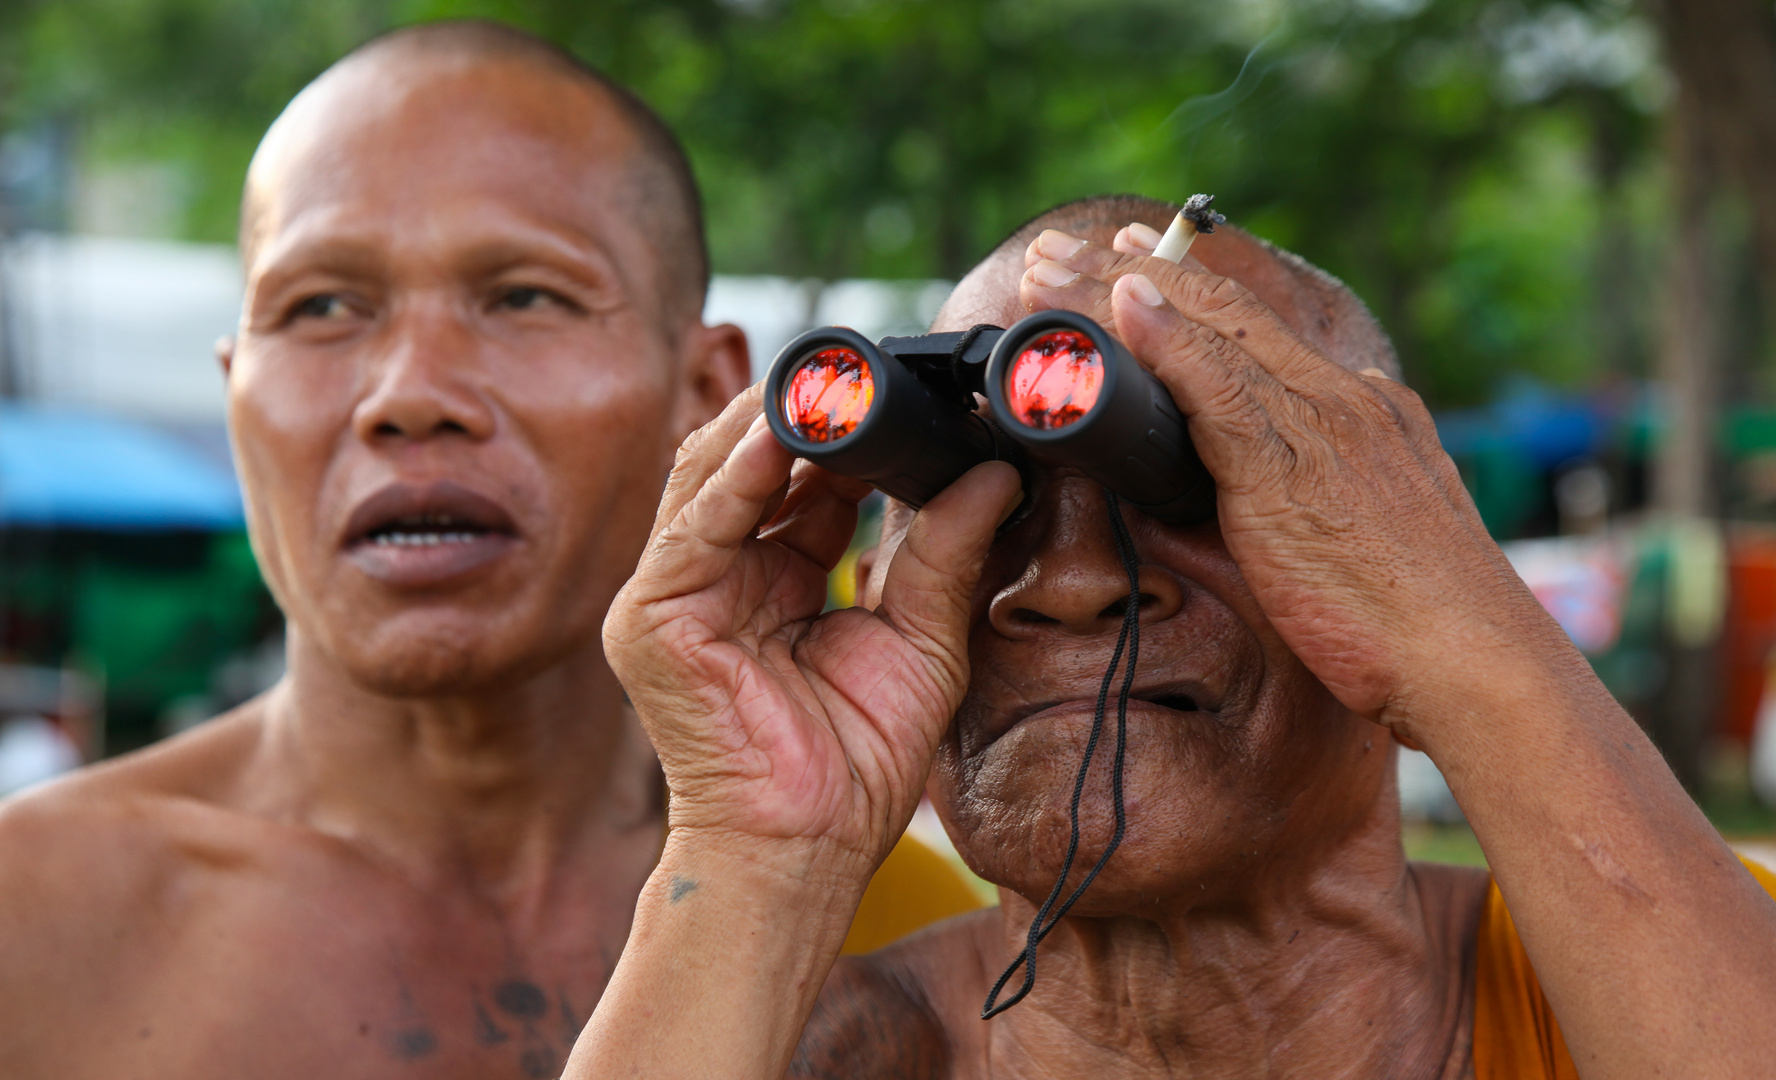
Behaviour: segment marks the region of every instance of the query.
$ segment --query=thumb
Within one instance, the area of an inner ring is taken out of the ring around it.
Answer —
[[[918,512],[885,575],[878,613],[923,654],[944,664],[960,689],[973,594],[995,531],[1022,500],[1021,483],[1016,469],[1005,462],[986,462],[971,469]]]

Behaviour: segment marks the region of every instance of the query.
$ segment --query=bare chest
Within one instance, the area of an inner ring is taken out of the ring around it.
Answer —
[[[29,1056],[57,1077],[305,1078],[537,1078],[558,1076],[573,1042],[601,995],[627,935],[633,892],[624,904],[607,890],[541,911],[520,925],[470,895],[430,895],[363,875],[322,870],[307,875],[259,871],[193,875],[125,925],[89,929],[109,943],[98,955],[73,956],[53,1011],[34,1010],[43,1020]]]

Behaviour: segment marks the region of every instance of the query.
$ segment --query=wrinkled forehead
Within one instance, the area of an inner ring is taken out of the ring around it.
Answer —
[[[627,187],[636,140],[613,104],[558,73],[505,58],[469,58],[395,52],[354,61],[324,75],[299,95],[268,132],[250,168],[243,207],[242,248],[251,274],[254,254],[294,221],[330,216],[342,206],[365,210],[387,225],[412,216],[432,224],[433,212],[453,203],[468,203],[545,219],[567,227],[586,227],[613,198],[630,203]]]

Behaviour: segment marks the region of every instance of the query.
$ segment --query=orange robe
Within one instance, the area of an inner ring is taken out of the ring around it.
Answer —
[[[1476,1080],[1580,1080],[1552,1010],[1543,993],[1495,882],[1486,899],[1477,940],[1476,989],[1473,1053]],[[1741,861],[1771,896],[1776,897],[1776,875],[1750,860]]]

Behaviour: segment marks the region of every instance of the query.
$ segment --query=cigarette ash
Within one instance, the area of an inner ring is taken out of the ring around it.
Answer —
[[[1181,211],[1182,216],[1196,226],[1198,232],[1204,234],[1213,233],[1216,226],[1226,223],[1226,216],[1209,208],[1216,197],[1211,194],[1198,193],[1191,196],[1185,203]]]

